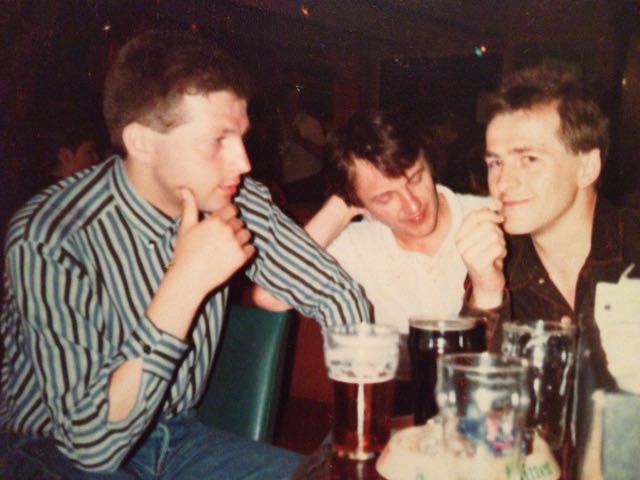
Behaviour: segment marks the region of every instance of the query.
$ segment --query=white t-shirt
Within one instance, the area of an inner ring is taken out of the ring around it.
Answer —
[[[408,334],[408,320],[410,316],[424,314],[434,317],[456,316],[461,309],[464,293],[464,282],[467,270],[455,246],[455,235],[466,215],[471,211],[487,206],[494,208],[495,204],[490,197],[480,197],[472,195],[456,194],[445,186],[437,185],[437,191],[445,196],[451,213],[451,226],[438,251],[432,256],[404,249],[399,246],[390,228],[378,221],[365,219],[350,223],[328,247],[328,251],[353,278],[361,284],[373,306],[376,323],[395,325],[403,335]],[[408,378],[408,360],[406,352],[402,352],[398,378]]]

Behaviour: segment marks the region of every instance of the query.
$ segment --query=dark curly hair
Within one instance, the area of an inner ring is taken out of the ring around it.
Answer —
[[[600,150],[602,164],[604,164],[609,148],[609,123],[586,81],[574,73],[567,65],[540,65],[516,72],[505,80],[497,92],[490,97],[487,108],[489,121],[499,114],[514,112],[518,110],[530,110],[538,106],[555,105],[559,114],[561,124],[558,136],[568,150],[575,154],[589,151],[596,148]]]
[[[362,206],[361,200],[357,197],[354,186],[354,166],[356,160],[366,161],[385,175],[392,178],[398,178],[405,175],[406,171],[414,165],[421,150],[425,155],[430,171],[434,173],[433,165],[434,153],[431,147],[423,141],[423,137],[410,118],[397,112],[370,109],[355,113],[344,126],[329,135],[327,147],[327,170],[328,192],[340,196],[350,205]]]

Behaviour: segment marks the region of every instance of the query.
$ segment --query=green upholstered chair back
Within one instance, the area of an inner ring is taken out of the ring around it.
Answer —
[[[288,338],[293,316],[290,312],[270,312],[259,308],[232,305],[225,324],[208,387],[206,392],[198,408],[198,418],[205,424],[241,435],[249,439],[273,443],[275,425],[283,382]]]

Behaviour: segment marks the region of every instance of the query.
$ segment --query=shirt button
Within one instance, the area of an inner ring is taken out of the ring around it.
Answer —
[[[538,283],[539,285],[543,285],[545,283],[545,279],[542,277],[538,279]]]
[[[144,353],[146,354],[150,354],[152,351],[151,347],[148,345],[144,345],[143,348]]]

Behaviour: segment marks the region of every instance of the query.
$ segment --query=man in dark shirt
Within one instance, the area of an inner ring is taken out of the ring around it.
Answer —
[[[505,81],[490,103],[486,139],[486,157],[489,189],[500,207],[498,212],[486,210],[470,214],[457,234],[457,245],[468,268],[471,287],[468,293],[466,310],[488,313],[490,333],[496,331],[492,343],[494,348],[499,348],[499,322],[511,318],[525,320],[542,319],[559,321],[564,317],[579,326],[581,335],[577,369],[577,407],[574,412],[577,452],[573,459],[573,472],[565,465],[565,477],[572,477],[584,451],[584,438],[588,430],[587,410],[591,393],[596,388],[610,388],[616,385],[607,369],[606,355],[602,347],[594,314],[595,289],[598,281],[617,282],[624,270],[640,260],[640,216],[637,212],[616,208],[598,193],[597,184],[608,149],[608,121],[577,77],[565,71],[538,67],[516,73]]]

